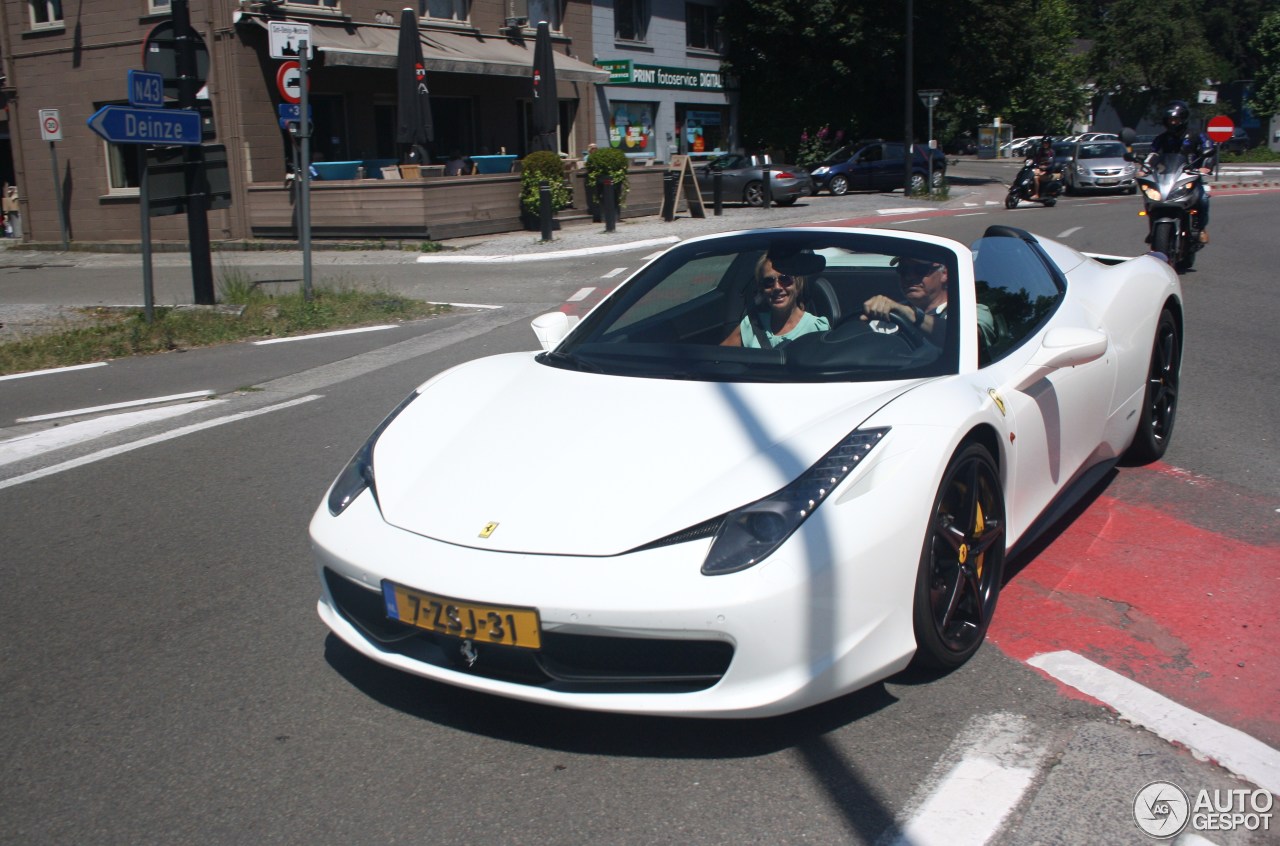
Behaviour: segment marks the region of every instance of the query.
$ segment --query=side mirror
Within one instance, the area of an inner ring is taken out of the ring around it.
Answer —
[[[566,313],[555,311],[535,317],[531,322],[531,326],[543,350],[548,351],[555,347],[568,334],[574,323]]]
[[[1046,334],[1040,346],[1019,376],[1015,386],[1017,390],[1024,390],[1055,370],[1087,364],[1102,357],[1108,349],[1108,339],[1106,335],[1096,330],[1074,328],[1056,328]]]

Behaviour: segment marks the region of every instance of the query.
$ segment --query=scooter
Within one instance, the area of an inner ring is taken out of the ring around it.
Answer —
[[[1140,214],[1148,218],[1149,228],[1148,241],[1152,251],[1162,253],[1177,272],[1184,272],[1193,266],[1196,252],[1204,246],[1200,233],[1201,227],[1197,208],[1207,189],[1204,183],[1204,174],[1191,167],[1188,157],[1180,153],[1163,153],[1149,158],[1138,174],[1137,182],[1144,199],[1144,210]]]
[[[1053,207],[1063,190],[1063,175],[1060,166],[1053,165],[1042,179],[1039,196],[1032,201],[1032,195],[1035,190],[1035,165],[1033,159],[1027,159],[1023,166],[1011,184],[1005,203],[1007,209],[1014,209],[1024,200],[1042,203],[1046,207]]]

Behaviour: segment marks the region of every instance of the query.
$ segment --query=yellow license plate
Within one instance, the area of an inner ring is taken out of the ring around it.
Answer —
[[[382,587],[387,617],[426,630],[458,638],[530,649],[540,649],[540,620],[536,609],[491,605],[435,595],[384,581]]]

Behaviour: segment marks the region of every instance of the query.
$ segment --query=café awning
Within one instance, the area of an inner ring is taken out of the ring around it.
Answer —
[[[425,67],[428,73],[453,73],[529,77],[532,68],[534,40],[484,36],[476,34],[423,30],[421,34]],[[366,67],[394,69],[396,65],[398,26],[348,24],[330,25],[311,22],[311,31],[315,49],[321,53],[326,66]],[[604,84],[610,79],[607,71],[558,52],[554,55],[557,77],[571,81]],[[255,17],[254,21],[265,28],[265,21]]]

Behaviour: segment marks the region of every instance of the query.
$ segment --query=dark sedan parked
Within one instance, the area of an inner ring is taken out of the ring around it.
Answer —
[[[1219,145],[1219,150],[1224,153],[1231,153],[1238,154],[1248,151],[1252,146],[1252,141],[1244,128],[1236,126],[1231,137]]]
[[[723,199],[728,202],[739,201],[757,207],[764,205],[764,169],[769,169],[769,184],[773,202],[782,205],[793,205],[798,199],[815,193],[811,177],[804,169],[793,165],[753,163],[753,157],[730,153],[718,157],[694,169],[699,188],[705,202],[711,202],[714,188],[714,175],[719,172],[722,180],[721,187]]]
[[[904,143],[871,140],[843,147],[830,155],[811,172],[817,190],[828,190],[834,195],[843,195],[850,190],[870,190],[891,191],[903,187],[905,150]],[[942,151],[917,144],[913,146],[912,169],[912,193],[923,193],[930,184],[937,191],[945,182],[946,158]],[[932,157],[932,180],[930,183],[930,161],[927,155]]]

